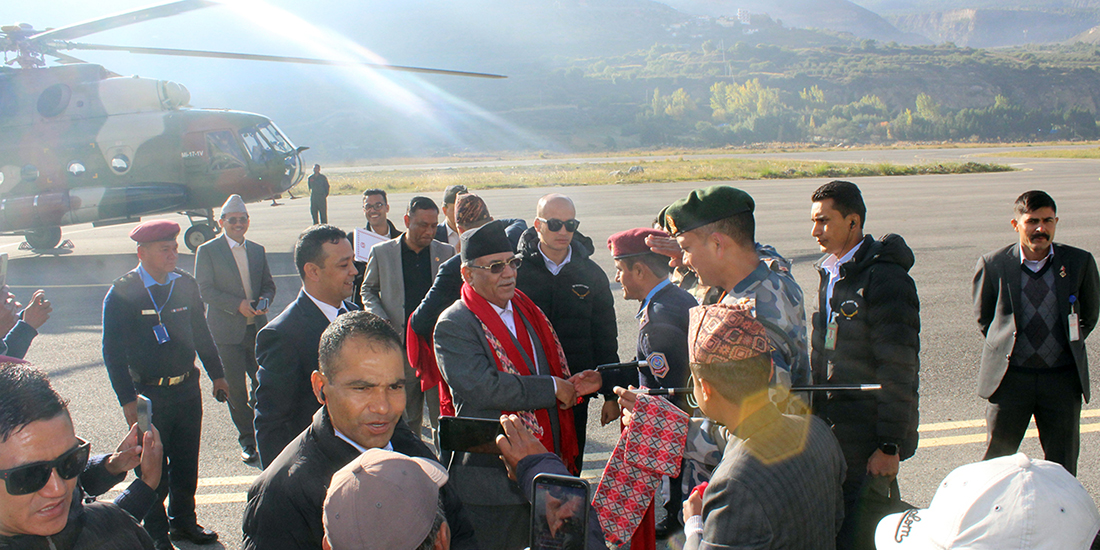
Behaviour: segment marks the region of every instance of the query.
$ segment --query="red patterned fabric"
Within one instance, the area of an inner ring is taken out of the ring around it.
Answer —
[[[691,309],[688,334],[689,348],[689,362],[694,363],[723,363],[741,360],[770,352],[770,345],[764,326],[754,318],[752,314],[735,305],[719,303],[706,306],[698,306]]]
[[[592,503],[597,511],[601,526],[608,541],[620,546],[626,543],[636,531],[652,503],[663,476],[676,477],[679,473],[689,426],[689,416],[664,398],[639,395],[634,406],[632,422],[622,434],[605,469]]]
[[[461,294],[463,302],[480,322],[494,356],[499,371],[519,376],[531,375],[523,355],[516,346],[510,332],[501,318],[485,298],[476,293],[469,283],[462,283]],[[568,380],[570,374],[562,347],[546,316],[527,296],[517,289],[511,301],[517,327],[522,323],[521,317],[529,321],[541,345],[547,359],[550,375]],[[579,448],[571,409],[557,409],[559,420],[561,458],[573,475],[579,475],[575,464]],[[543,444],[547,449],[555,449],[549,413],[545,408],[534,411],[502,411],[503,414],[516,414],[524,424]]]
[[[434,387],[439,387],[440,416],[455,416],[455,411],[449,387],[443,379],[438,367],[435,357],[432,339],[425,339],[415,332],[409,323],[406,333],[406,342],[407,358],[417,374],[422,391],[427,391]]]

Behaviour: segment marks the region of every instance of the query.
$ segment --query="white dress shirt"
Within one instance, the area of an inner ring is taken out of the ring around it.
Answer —
[[[341,308],[334,307],[314,297],[307,291],[303,290],[303,291],[315,304],[328,319],[330,323],[333,322],[338,315]]]
[[[516,337],[516,321],[514,311],[510,300],[503,309],[490,302],[490,304],[500,317],[503,322],[513,336]],[[539,374],[539,365],[537,356],[537,352],[534,352],[535,348],[535,341],[528,330],[528,337],[531,343],[531,347],[535,357],[531,358],[534,363],[535,367],[533,374]]]
[[[1022,245],[1021,246],[1021,259],[1022,265],[1026,266],[1030,270],[1035,273],[1038,273],[1054,255],[1054,249],[1052,244],[1049,248],[1047,255],[1041,259],[1033,261],[1026,258]]]
[[[556,263],[547,256],[543,250],[541,241],[538,246],[539,251],[543,258],[547,269],[555,276],[559,274],[563,267],[571,261],[571,245],[564,260],[559,264]]]
[[[839,280],[840,272],[840,266],[852,260],[852,259],[861,246],[863,241],[861,240],[848,252],[844,256],[839,258],[834,254],[832,254],[822,262],[821,266],[829,275],[829,280],[827,284],[825,306],[828,321],[832,321],[831,300],[836,282]]]

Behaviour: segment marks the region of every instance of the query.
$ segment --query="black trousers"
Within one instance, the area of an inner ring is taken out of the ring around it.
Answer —
[[[185,528],[196,523],[195,496],[197,485],[202,414],[202,404],[201,393],[196,388],[190,387],[178,391],[194,391],[194,397],[168,403],[158,400],[152,400],[153,422],[160,434],[165,458],[161,480],[157,490],[158,498],[144,518],[144,527],[153,539],[167,539],[169,520],[173,526]],[[169,504],[166,512],[163,502],[165,497],[169,497]]]
[[[310,206],[310,210],[314,226],[319,223],[324,224],[328,224],[327,211],[327,196],[311,196]]]
[[[873,550],[873,542],[870,547],[859,536],[858,528],[860,524],[857,511],[860,507],[861,496],[865,485],[872,482],[873,478],[867,472],[867,466],[870,458],[878,448],[877,442],[873,439],[868,439],[864,441],[855,442],[851,441],[841,442],[841,447],[845,458],[847,470],[842,489],[844,504],[844,518],[837,536],[837,550]],[[874,433],[874,427],[869,425],[866,433]]]
[[[1020,372],[1010,368],[1005,374],[997,390],[990,396],[987,411],[988,446],[984,459],[1010,455],[1016,453],[1033,415],[1046,459],[1063,465],[1070,474],[1076,475],[1080,443],[1080,417],[1082,405],[1082,391],[1076,367],[1048,372]]]
[[[255,448],[256,442],[253,422],[254,416],[255,390],[258,384],[257,375],[258,366],[255,354],[256,325],[247,325],[244,340],[238,345],[217,345],[218,351],[223,365],[226,382],[229,387],[228,402],[231,418],[238,432],[238,441],[242,449],[249,447]]]

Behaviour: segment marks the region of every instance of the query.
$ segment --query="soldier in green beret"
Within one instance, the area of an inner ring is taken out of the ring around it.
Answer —
[[[720,292],[703,300],[704,304],[717,302],[738,305],[753,312],[755,316],[766,328],[771,343],[775,374],[772,382],[779,402],[786,400],[787,387],[811,383],[805,316],[802,291],[790,271],[790,262],[777,253],[773,247],[755,243],[754,201],[747,192],[728,186],[712,186],[694,191],[665,208],[662,224],[682,250],[680,260],[697,273],[699,284],[721,288]]]

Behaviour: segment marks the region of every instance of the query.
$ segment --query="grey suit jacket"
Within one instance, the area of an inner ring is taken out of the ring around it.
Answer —
[[[556,408],[557,402],[553,377],[548,375],[517,376],[498,371],[481,323],[460,299],[441,314],[434,331],[434,343],[437,362],[442,374],[452,391],[457,417],[499,419],[502,411],[533,411],[539,409],[549,409],[555,433],[555,442],[559,442]],[[526,496],[517,483],[508,479],[506,470],[498,455],[454,453],[450,468],[450,483],[455,487],[464,503],[484,505],[522,505],[527,503]],[[534,349],[540,365],[548,364],[536,335]],[[535,334],[525,318],[528,334]]]
[[[406,315],[404,308],[405,299],[401,250],[402,235],[388,241],[374,245],[371,250],[361,291],[363,309],[388,320],[404,342]],[[431,276],[433,280],[438,272],[440,264],[455,255],[454,248],[447,244],[433,240],[430,245],[431,263]]]
[[[1010,356],[1014,347],[1017,327],[1023,325],[1018,317],[1021,305],[1021,268],[1020,245],[1015,243],[1009,246],[982,256],[978,261],[973,282],[974,309],[981,332],[985,338],[978,380],[978,394],[987,399],[997,390],[1008,367]],[[1068,342],[1080,377],[1084,400],[1088,402],[1090,395],[1087,355],[1084,341],[1096,325],[1100,308],[1100,281],[1095,260],[1089,252],[1073,247],[1055,243],[1050,269],[1054,271],[1058,328],[1069,338],[1070,296],[1074,297],[1079,317],[1080,339]]]
[[[687,539],[684,550],[733,548],[742,549],[775,549],[832,550],[844,515],[842,483],[845,477],[846,464],[839,445],[828,426],[816,416],[783,415],[770,403],[766,407],[752,414],[735,431],[736,436],[729,439],[722,457],[703,495],[703,532]]]
[[[246,297],[239,270],[227,241],[227,237],[223,236],[203,244],[197,251],[195,263],[195,277],[199,286],[202,300],[208,305],[206,314],[209,327],[216,344],[221,345],[241,344],[245,338],[246,319],[239,311],[240,302],[245,299],[253,301],[265,296],[272,303],[277,290],[268,265],[264,247],[252,241],[245,241],[252,295]],[[267,315],[260,315],[255,319],[257,331],[267,323]]]

